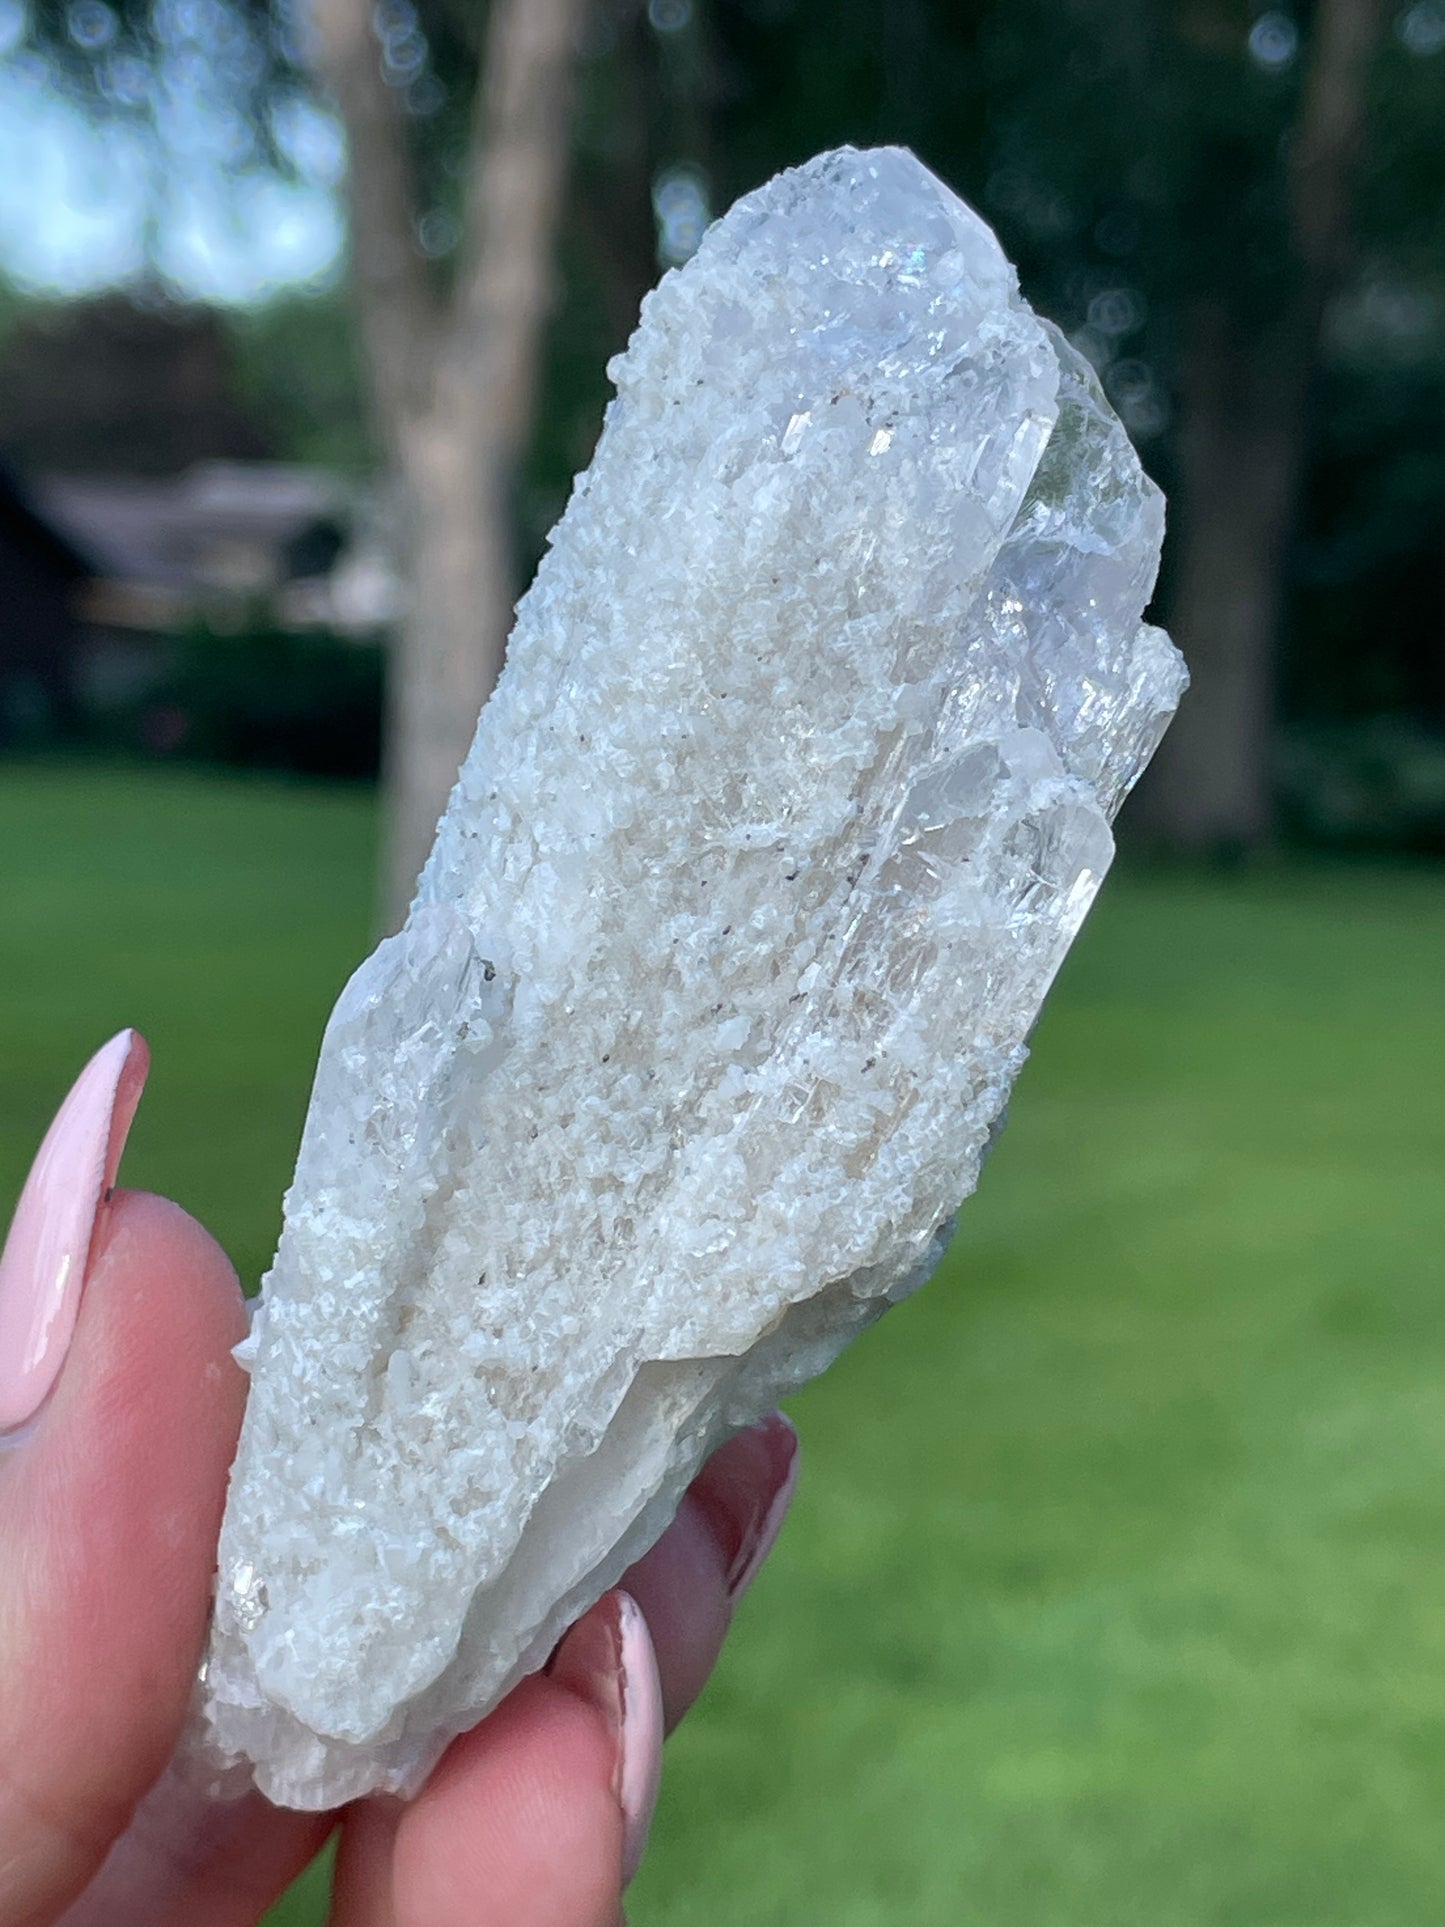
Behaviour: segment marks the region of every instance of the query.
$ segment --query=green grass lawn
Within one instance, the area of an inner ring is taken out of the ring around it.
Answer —
[[[1107,889],[1042,1021],[1009,1127],[940,1277],[794,1403],[805,1463],[795,1514],[704,1705],[672,1746],[653,1849],[629,1908],[636,1927],[1333,1927],[1417,1927],[1445,1916],[1445,874],[1315,866],[1221,880],[1122,874]],[[52,1108],[89,1049],[127,1021],[150,1036],[156,1065],[127,1163],[127,1181],[169,1191],[209,1222],[253,1280],[269,1256],[323,1013],[366,940],[372,817],[361,795],[251,783],[0,769],[0,1197],[11,1198]],[[314,1891],[283,1910],[293,1924],[321,1918]]]

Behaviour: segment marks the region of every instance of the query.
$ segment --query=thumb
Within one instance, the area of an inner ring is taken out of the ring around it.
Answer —
[[[220,1508],[244,1401],[244,1377],[227,1354],[245,1328],[241,1297],[228,1261],[199,1225],[166,1200],[110,1189],[147,1069],[147,1049],[135,1032],[124,1032],[93,1057],[61,1109],[27,1181],[0,1264],[0,1927],[41,1927],[85,1886],[171,1753],[182,1725],[204,1634]]]

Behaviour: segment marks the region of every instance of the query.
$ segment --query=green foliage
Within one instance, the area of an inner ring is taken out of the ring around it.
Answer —
[[[970,196],[996,225],[1032,299],[1086,349],[1151,469],[1176,499],[1186,357],[1201,312],[1218,307],[1263,363],[1298,274],[1288,228],[1288,159],[1316,10],[1193,0],[695,0],[675,32],[654,27],[638,0],[596,0],[579,64],[572,175],[547,344],[543,405],[514,506],[520,564],[531,567],[594,440],[608,393],[603,364],[623,342],[659,265],[651,197],[660,173],[680,162],[700,169],[714,210],[782,166],[839,141],[903,140]],[[1328,318],[1279,653],[1279,720],[1292,730],[1445,730],[1433,560],[1445,528],[1445,100],[1445,0],[1393,0],[1389,30],[1374,61],[1349,277]],[[87,0],[84,8],[45,0],[32,11],[30,45],[97,114],[150,115],[170,62],[226,95],[246,164],[297,165],[283,135],[306,86],[290,0]],[[355,341],[342,293],[332,287],[229,320],[237,393],[264,440],[287,456],[357,470],[370,459]],[[487,12],[445,0],[385,0],[375,13],[379,58],[403,105],[421,185],[417,242],[443,281],[456,260],[469,124]],[[1290,800],[1290,823],[1324,836],[1331,811]],[[150,77],[132,99],[123,85],[129,59]],[[1158,614],[1171,615],[1168,547]],[[1439,817],[1413,838],[1445,838]],[[10,325],[0,290],[0,343]]]
[[[304,137],[298,142],[298,122],[314,104],[317,92],[306,11],[291,0],[29,0],[21,58],[99,124],[122,124],[154,148],[158,212],[164,203],[168,175],[196,165],[195,145],[176,144],[175,120],[177,103],[210,121],[210,159],[223,158],[218,184],[254,169],[296,179],[312,171]],[[382,0],[372,15],[379,61],[403,111],[421,195],[420,246],[439,257],[439,274],[455,240],[458,174],[467,142],[488,6],[445,0]],[[453,238],[434,245],[430,236],[447,232]]]
[[[716,130],[720,203],[782,164],[839,141],[904,140],[973,200],[996,226],[1031,299],[1082,345],[1165,492],[1177,493],[1186,363],[1199,315],[1216,308],[1268,368],[1273,331],[1301,274],[1288,227],[1289,159],[1314,11],[1195,0],[857,0],[849,7],[767,7],[717,0],[711,11],[720,74]],[[1445,170],[1445,11],[1432,0],[1406,0],[1374,61],[1356,208],[1353,266],[1328,318],[1288,581],[1278,689],[1282,722],[1314,730],[1370,724],[1376,741],[1445,732],[1435,561],[1445,529]],[[1399,806],[1376,815],[1371,833],[1441,847],[1445,812],[1416,755],[1397,768]],[[1338,812],[1300,785],[1335,786],[1338,758],[1298,754],[1299,736],[1286,756],[1290,830],[1330,841],[1342,834]],[[1170,545],[1157,613],[1171,619]],[[1379,763],[1362,742],[1353,760]]]
[[[30,299],[0,273],[0,355],[7,348],[12,329],[25,316],[31,305]]]
[[[350,304],[343,289],[336,287],[313,293],[287,293],[257,308],[238,311],[227,317],[227,333],[234,361],[235,394],[281,460],[329,467],[348,474],[365,474],[374,464]]]
[[[1345,341],[1321,391],[1311,487],[1304,508],[1282,664],[1282,714],[1299,730],[1337,732],[1368,723],[1375,737],[1432,731],[1439,749],[1445,738],[1445,652],[1440,645],[1438,554],[1445,539],[1445,343],[1421,290],[1381,283],[1372,302],[1377,338],[1368,339],[1369,312],[1356,323],[1367,339]],[[1445,845],[1445,806],[1436,801],[1432,831],[1437,847]],[[1362,737],[1357,752],[1373,762],[1374,753]]]
[[[1033,300],[1083,342],[1159,479],[1173,483],[1182,360],[1196,304],[1222,303],[1246,331],[1264,329],[1286,303],[1295,268],[1287,226],[1287,153],[1311,31],[1311,9],[1261,9],[1230,0],[902,0],[697,0],[681,31],[655,31],[636,0],[596,0],[579,72],[574,171],[548,355],[545,403],[517,504],[519,548],[530,563],[591,446],[607,391],[601,363],[624,339],[657,266],[650,197],[660,169],[681,161],[701,168],[716,208],[781,166],[836,142],[907,141],[994,220]],[[1404,0],[1374,66],[1366,151],[1359,178],[1353,339],[1333,329],[1289,630],[1310,640],[1291,648],[1283,685],[1286,717],[1320,715],[1341,691],[1352,714],[1442,714],[1393,609],[1360,627],[1383,603],[1352,519],[1340,526],[1341,463],[1369,483],[1358,513],[1393,532],[1383,567],[1414,563],[1436,539],[1445,480],[1445,388],[1437,346],[1445,303],[1445,34],[1439,0]],[[80,7],[42,0],[31,10],[29,47],[92,112],[146,122],[174,65],[224,105],[241,165],[297,166],[287,112],[311,90],[290,0],[88,0]],[[403,106],[421,182],[418,242],[444,280],[456,255],[470,118],[487,11],[445,0],[388,0],[375,11],[379,59]],[[328,289],[235,322],[240,391],[284,452],[353,469],[368,458],[354,342],[340,294]],[[1324,572],[1334,624],[1354,641],[1316,656],[1313,587]],[[1356,668],[1386,655],[1389,690],[1357,688]],[[1409,309],[1421,348],[1401,362],[1398,316]]]
[[[1414,1927],[1445,1912],[1437,1819],[1445,1750],[1445,1319],[1438,1287],[1445,1110],[1440,1083],[1445,892],[1438,873],[1331,866],[1233,879],[1128,872],[1110,881],[1039,1029],[1008,1128],[941,1275],[795,1402],[805,1460],[795,1515],[736,1628],[706,1702],[672,1743],[653,1849],[628,1907],[636,1926],[1039,1927]],[[127,1156],[126,1181],[168,1190],[212,1225],[251,1283],[269,1258],[324,1011],[367,942],[372,815],[361,795],[183,775],[149,778],[0,768],[0,837],[8,914],[0,923],[1,1192],[14,1192],[57,1098],[88,1048],[125,1022],[151,1037],[156,1068]],[[283,1915],[295,1927],[324,1918],[316,1884]]]
[[[157,640],[152,670],[127,682],[124,695],[109,699],[90,698],[64,747],[88,756],[215,765],[317,777],[374,779],[380,764],[386,657],[381,641],[345,639],[322,631],[288,632],[260,618],[232,631],[199,623],[180,635]],[[29,752],[59,746],[53,732],[42,725],[32,728],[19,740]]]
[[[1386,715],[1359,722],[1298,726],[1284,732],[1278,748],[1281,800],[1286,830],[1296,841],[1369,850],[1410,850],[1439,857],[1445,854],[1445,742],[1439,733],[1407,718]]]
[[[380,644],[344,640],[319,632],[296,634],[257,624],[233,634],[200,627],[175,641],[168,670],[145,700],[139,720],[143,747],[192,760],[321,776],[374,777],[379,768],[385,655]]]
[[[256,163],[287,172],[292,164],[280,132],[286,102],[309,98],[312,89],[297,14],[276,0],[90,0],[28,0],[26,49],[44,61],[47,78],[99,120],[121,121],[153,138],[160,152],[166,151],[166,94],[176,92],[212,103],[233,135],[230,160],[235,167]]]

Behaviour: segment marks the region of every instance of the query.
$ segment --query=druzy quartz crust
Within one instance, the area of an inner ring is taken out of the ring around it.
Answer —
[[[843,149],[782,175],[737,204],[645,302],[598,445],[519,612],[506,667],[451,799],[408,921],[352,977],[327,1027],[279,1248],[247,1348],[254,1380],[221,1536],[215,1616],[192,1743],[219,1780],[238,1770],[283,1804],[326,1807],[374,1790],[413,1791],[450,1736],[476,1721],[657,1536],[705,1453],[827,1364],[859,1330],[927,1277],[1000,1119],[1042,999],[1113,855],[1109,821],[1160,737],[1185,683],[1177,652],[1141,618],[1157,570],[1163,508],[1086,363],[1025,304],[991,230],[907,152]]]

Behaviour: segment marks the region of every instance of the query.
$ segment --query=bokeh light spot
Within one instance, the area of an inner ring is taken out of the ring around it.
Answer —
[[[418,239],[423,252],[430,258],[440,258],[453,251],[459,241],[459,224],[451,213],[442,209],[432,209],[422,216],[418,224]]]
[[[693,16],[692,0],[649,0],[648,11],[648,20],[656,31],[666,34],[677,33],[685,30],[691,23]]]
[[[1107,337],[1122,337],[1134,332],[1143,325],[1146,313],[1144,298],[1137,290],[1126,287],[1114,287],[1099,293],[1090,300],[1087,312],[1087,321],[1090,328]]]
[[[1248,37],[1248,50],[1251,57],[1258,65],[1270,71],[1279,71],[1290,65],[1297,55],[1300,35],[1294,22],[1286,13],[1272,10],[1261,15],[1252,27]]]
[[[695,253],[710,219],[710,213],[705,178],[697,167],[682,165],[662,169],[656,178],[653,190],[653,205],[659,226],[658,259],[666,266],[680,265]]]
[[[107,46],[116,36],[118,24],[114,12],[101,0],[77,0],[67,13],[67,30],[73,42],[87,51],[97,51]]]
[[[1445,50],[1445,7],[1432,0],[1419,0],[1418,4],[1411,5],[1400,14],[1396,23],[1397,37],[1409,52],[1420,57],[1430,57]]]

